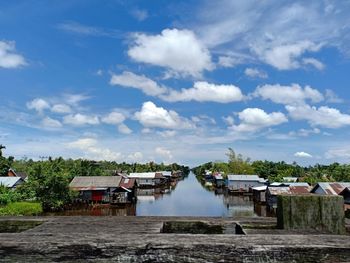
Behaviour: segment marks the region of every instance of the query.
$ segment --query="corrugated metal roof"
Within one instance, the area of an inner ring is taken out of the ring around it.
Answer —
[[[167,177],[171,177],[172,176],[172,172],[170,171],[162,171],[158,173],[162,173],[163,176]]]
[[[290,194],[309,194],[311,189],[309,186],[285,186],[283,187],[268,187],[268,191],[269,191],[271,195]]]
[[[0,185],[4,185],[3,186],[11,188],[15,186],[19,181],[23,181],[24,180],[20,177],[16,177],[10,176],[12,177],[0,177]]]
[[[130,178],[135,178],[148,179],[152,179],[156,177],[156,173],[154,172],[147,172],[143,173],[131,173],[127,176]]]
[[[319,183],[310,191],[314,193],[317,189],[319,187],[328,195],[337,195],[344,190],[345,187],[350,187],[350,182],[331,182],[333,183],[326,182],[323,182]]]
[[[264,185],[262,186],[253,187],[252,190],[255,191],[253,190],[257,191],[266,191],[267,187],[266,185]]]
[[[123,187],[129,189],[133,188],[135,184],[135,180],[136,180],[135,178],[131,178],[123,177],[121,180],[121,181],[119,185],[121,187]]]
[[[233,181],[258,181],[259,183],[260,179],[258,175],[237,175],[229,174],[228,176],[228,180]]]
[[[73,179],[69,185],[71,188],[83,190],[100,190],[108,188],[117,187],[119,186],[121,180],[121,176],[78,176],[73,178]]]
[[[308,183],[304,182],[293,182],[295,183],[289,182],[281,182],[283,183],[277,182],[273,182],[275,183],[271,183],[270,186],[277,187],[292,186],[303,186],[308,187],[309,185]]]

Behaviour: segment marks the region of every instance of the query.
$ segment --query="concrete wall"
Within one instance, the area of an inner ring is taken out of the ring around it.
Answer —
[[[343,198],[340,196],[302,195],[278,195],[277,220],[277,224],[278,228],[286,229],[315,230],[322,232],[327,232],[335,234],[345,234],[345,228],[343,204]]]

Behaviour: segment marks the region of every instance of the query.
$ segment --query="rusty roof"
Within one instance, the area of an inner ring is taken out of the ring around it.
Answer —
[[[111,188],[115,187],[115,188],[119,186],[121,180],[121,176],[75,176],[69,185],[70,188],[77,190],[93,190]]]
[[[320,182],[322,183],[318,183],[311,191],[313,193],[319,188],[320,188],[328,195],[339,195],[346,187],[350,187],[350,182],[331,182],[333,183],[325,182]]]
[[[136,179],[132,178],[124,177],[123,176],[120,182],[119,186],[125,188],[130,189],[134,187]]]
[[[309,194],[311,189],[311,187],[307,186],[286,186],[282,187],[268,187],[268,191],[269,191],[271,195],[291,194]]]

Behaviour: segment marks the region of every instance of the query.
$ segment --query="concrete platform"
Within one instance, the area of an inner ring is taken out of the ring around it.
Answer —
[[[273,218],[241,218],[237,219],[223,218],[176,217],[74,217],[1,217],[0,221],[13,220],[41,220],[45,222],[41,225],[20,233],[0,233],[0,262],[350,262],[350,235],[329,235],[317,233],[299,233],[270,229],[277,221]],[[243,226],[248,226],[247,235],[237,235],[233,233],[209,235],[197,234],[166,234],[160,232],[164,221],[202,221],[210,223],[223,225],[229,230],[237,223]]]

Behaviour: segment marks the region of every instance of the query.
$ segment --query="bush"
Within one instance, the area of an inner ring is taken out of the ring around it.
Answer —
[[[21,195],[17,192],[13,190],[7,188],[7,187],[0,185],[0,205],[7,205],[8,203],[20,201],[21,199]]]
[[[34,202],[12,202],[14,203],[10,203],[5,206],[0,207],[0,216],[4,216],[8,215],[13,216],[29,216],[38,215],[42,213],[43,211],[42,206],[40,203]]]

